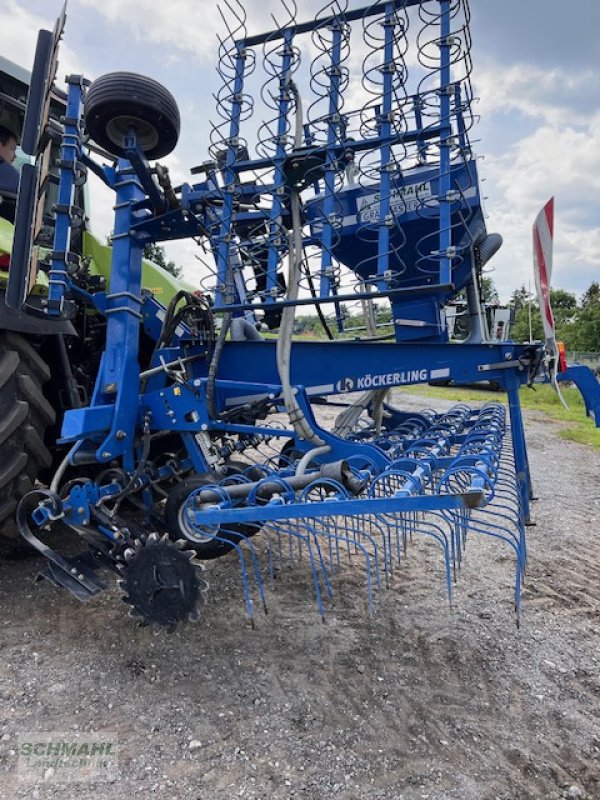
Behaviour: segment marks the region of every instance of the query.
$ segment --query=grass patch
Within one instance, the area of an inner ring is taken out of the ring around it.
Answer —
[[[595,426],[594,421],[586,416],[583,398],[575,387],[566,387],[561,390],[570,410],[563,407],[556,393],[549,385],[538,385],[534,390],[524,386],[520,390],[521,404],[523,408],[537,410],[558,421],[570,423],[569,427],[560,430],[558,434],[561,438],[592,446],[600,450],[600,429]],[[460,402],[489,402],[493,400],[504,401],[505,397],[504,392],[491,392],[465,387],[433,387],[426,385],[415,385],[417,386],[402,387],[402,391],[411,394]]]

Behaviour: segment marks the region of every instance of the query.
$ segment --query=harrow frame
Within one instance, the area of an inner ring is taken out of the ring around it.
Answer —
[[[64,130],[54,247],[50,256],[47,316],[68,315],[76,302],[89,305],[106,317],[106,345],[90,404],[66,412],[60,443],[69,450],[49,489],[37,489],[20,504],[19,521],[24,538],[50,560],[44,576],[85,600],[104,587],[94,569],[108,564],[126,576],[145,559],[156,573],[155,597],[176,593],[174,606],[188,610],[205,585],[188,577],[188,562],[198,538],[223,544],[238,555],[247,610],[252,617],[250,575],[266,601],[253,534],[262,529],[276,537],[281,558],[285,536],[292,561],[297,547],[308,553],[318,611],[324,615],[323,597],[332,593],[331,575],[343,551],[364,558],[369,607],[413,535],[423,533],[441,544],[449,598],[468,533],[486,534],[507,543],[516,553],[515,608],[519,613],[532,489],[518,388],[544,375],[543,345],[490,342],[481,323],[465,345],[449,344],[442,304],[463,287],[475,307],[478,275],[499,242],[485,229],[466,122],[470,114],[469,72],[461,86],[451,75],[459,62],[468,62],[468,7],[465,0],[440,0],[432,17],[426,0],[392,0],[296,25],[258,36],[232,35],[220,54],[225,93],[218,96],[227,132],[211,142],[216,161],[203,166],[204,180],[173,190],[163,168],[150,166],[133,120],[120,141],[114,164],[100,166],[85,148],[87,82],[79,76],[68,77],[68,118]],[[91,293],[78,282],[69,250],[74,183],[91,169],[116,193],[110,288]],[[142,252],[146,243],[201,236],[213,253],[214,304],[182,292],[168,310],[141,289]],[[340,322],[342,301],[389,299],[394,341],[292,342],[293,309],[308,304],[333,304]],[[346,79],[343,53],[350,23],[361,19],[370,38],[372,19],[384,29],[371,52],[379,55],[378,105],[369,104],[363,139],[350,138],[340,98]],[[443,377],[458,384],[491,379],[508,394],[509,425],[501,405],[491,404],[476,412],[460,405],[446,414],[410,415],[383,403],[387,390]],[[415,127],[407,130],[397,122],[398,45],[406,36],[406,10],[418,6],[438,57],[423,80],[436,76],[436,86],[404,97]],[[274,86],[275,125],[258,144],[259,158],[250,158],[240,132],[247,115],[243,73],[252,47],[264,47]],[[294,38],[308,32],[331,43],[324,68],[328,112],[302,127],[299,92],[292,79],[299,60]],[[70,561],[49,550],[37,533],[60,518],[89,544],[94,558]],[[180,510],[181,530],[169,530],[159,508],[173,486],[193,472],[207,480],[191,489]],[[358,391],[367,393],[349,405],[333,431],[318,423],[312,404]],[[173,624],[162,603],[142,597],[138,577],[132,589],[134,612],[154,624]],[[151,443],[167,435],[177,437],[184,451],[160,466],[149,459]],[[226,472],[233,454],[250,453],[264,442],[277,444],[270,458]],[[22,299],[29,257],[11,271],[11,296]],[[301,290],[312,250],[320,289],[303,298]],[[140,367],[140,326],[156,343],[149,362]],[[280,330],[279,342],[258,339],[258,318]],[[367,152],[362,183],[352,184],[349,168]],[[142,525],[119,510],[125,500],[144,512]],[[177,597],[178,569],[187,576],[188,596]],[[110,467],[90,478],[77,476],[77,468]],[[451,26],[458,9],[464,11],[465,25],[453,32]],[[357,205],[366,195],[376,197],[364,216]],[[352,291],[341,291],[343,259]],[[401,159],[409,154],[421,162],[404,170]],[[291,112],[296,113],[297,132],[290,146]],[[17,234],[31,222],[17,215]],[[214,314],[223,314],[220,334],[215,331]],[[30,198],[23,198],[22,209],[35,207]],[[76,476],[63,485],[67,468]],[[283,412],[288,424],[272,421]],[[187,312],[177,317],[177,300]],[[464,173],[474,185],[460,183]]]

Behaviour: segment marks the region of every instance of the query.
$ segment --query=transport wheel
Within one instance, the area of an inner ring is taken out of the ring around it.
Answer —
[[[52,466],[52,456],[44,441],[45,430],[55,422],[55,412],[43,394],[42,387],[51,377],[50,369],[27,340],[18,334],[4,331],[0,336],[0,556],[7,558],[23,557],[35,553],[20,537],[14,516],[19,500],[32,489],[39,470]]]
[[[86,131],[94,141],[112,155],[123,156],[125,139],[131,129],[135,130],[138,145],[148,159],[153,160],[167,156],[176,147],[180,130],[180,116],[177,104],[172,94],[159,83],[149,77],[127,72],[113,72],[100,77],[91,84],[85,98],[84,115]]]
[[[183,538],[188,541],[196,552],[198,558],[202,560],[210,560],[218,558],[230,552],[234,546],[245,538],[255,535],[261,528],[258,524],[248,523],[231,525],[227,529],[223,529],[218,525],[208,525],[204,528],[193,525],[190,516],[191,509],[186,503],[192,492],[207,485],[218,483],[223,477],[212,473],[206,473],[199,475],[194,475],[175,486],[170,492],[165,505],[165,524],[170,536],[175,540]],[[201,509],[203,505],[199,503],[196,509]]]

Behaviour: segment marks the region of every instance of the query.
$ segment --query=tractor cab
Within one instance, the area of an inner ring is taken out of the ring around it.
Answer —
[[[25,152],[21,146],[27,101],[32,77],[31,72],[0,55],[0,126],[13,134],[17,141],[16,158],[12,165],[20,174],[24,165],[33,165],[35,157]],[[50,99],[49,116],[49,168],[50,178],[44,192],[44,217],[47,219],[56,200],[58,179],[58,171],[55,165],[59,154],[61,126],[61,119],[65,112],[64,99],[57,94]],[[17,197],[17,193],[9,191],[0,183],[0,218],[14,225]],[[51,226],[46,225],[44,233],[47,244],[51,244],[52,238]],[[0,225],[6,231],[5,227],[0,221]]]
[[[0,57],[0,128],[14,135],[15,139],[19,142],[23,125],[23,121],[30,76],[27,71],[5,58]],[[0,179],[0,218],[14,223],[17,193],[10,191]],[[16,158],[12,165],[18,170],[29,159],[18,146]]]

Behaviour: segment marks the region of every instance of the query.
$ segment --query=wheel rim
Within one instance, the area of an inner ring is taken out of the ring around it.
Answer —
[[[106,134],[113,144],[119,147],[123,147],[127,136],[132,128],[135,129],[137,143],[143,152],[151,151],[159,143],[159,136],[155,127],[145,120],[135,116],[127,115],[115,116],[106,124]]]
[[[216,524],[212,526],[204,526],[200,529],[192,523],[191,516],[196,510],[200,510],[204,507],[209,507],[210,504],[203,504],[198,506],[193,510],[188,507],[188,502],[183,502],[179,509],[177,517],[179,527],[181,532],[187,540],[196,544],[206,544],[215,542],[215,537],[219,535],[220,530],[220,526]]]

